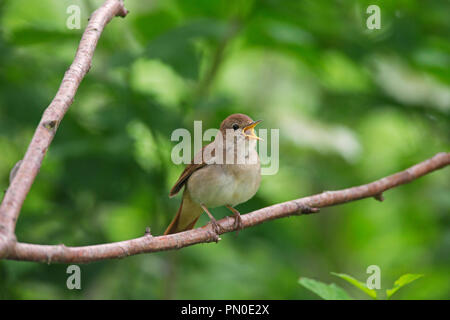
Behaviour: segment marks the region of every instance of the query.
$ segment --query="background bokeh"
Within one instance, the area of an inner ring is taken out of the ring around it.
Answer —
[[[243,213],[282,201],[365,183],[403,169],[443,151],[450,151],[450,2],[437,0],[367,1],[269,0],[251,1],[181,0],[149,1],[125,0],[130,13],[125,19],[116,18],[106,27],[95,52],[92,69],[81,84],[74,101],[60,127],[24,205],[16,228],[19,241],[74,246],[111,242],[141,236],[148,225],[154,234],[161,234],[176,212],[180,197],[169,199],[168,192],[184,167],[171,163],[171,132],[177,128],[193,129],[193,120],[203,120],[204,128],[217,128],[224,117],[237,111],[265,121],[260,128],[280,128],[280,169],[276,175],[263,177],[259,193],[250,201],[237,207]],[[225,234],[219,244],[201,244],[177,251],[149,254],[82,265],[82,291],[66,289],[66,266],[10,261],[0,261],[0,298],[5,299],[154,299],[171,298],[194,299],[313,299],[317,297],[297,284],[300,275],[327,282],[336,282],[357,298],[364,298],[329,272],[349,273],[361,280],[367,279],[366,268],[374,263],[382,269],[382,289],[388,289],[401,273],[421,273],[426,276],[398,293],[397,299],[450,299],[450,169],[445,169],[388,192],[383,203],[368,199],[322,210],[321,214],[273,221],[243,231],[239,235]],[[103,1],[59,0],[0,0],[0,190],[7,189],[9,171],[23,155],[44,109],[49,105],[73,57],[89,15]],[[381,7],[381,30],[366,29],[367,7],[375,2]],[[81,6],[81,30],[69,30],[66,26],[68,5]],[[221,208],[213,210],[217,218],[228,213]],[[202,217],[198,225],[206,224],[208,218]]]

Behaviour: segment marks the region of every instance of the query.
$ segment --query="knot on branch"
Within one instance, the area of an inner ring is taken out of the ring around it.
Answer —
[[[147,226],[145,229],[145,231],[144,235],[147,236],[152,237],[151,231],[150,227]]]
[[[119,16],[123,18],[126,17],[129,12],[129,10],[128,10],[124,7],[123,0],[119,0],[120,4],[118,5],[120,6],[118,11],[116,15],[117,16]]]
[[[304,203],[298,202],[296,201],[295,203],[297,207],[296,215],[297,214],[309,214],[316,213],[320,211],[320,208],[314,208]]]
[[[57,120],[48,120],[50,121],[46,121],[42,123],[42,126],[48,130],[49,131],[55,131],[56,129],[57,124]]]

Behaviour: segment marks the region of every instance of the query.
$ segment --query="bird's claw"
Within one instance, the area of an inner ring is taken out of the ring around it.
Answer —
[[[215,219],[211,219],[210,223],[211,223],[213,231],[214,231],[217,236],[221,235],[220,234],[225,232],[224,228],[223,227],[219,225]]]
[[[238,214],[236,215],[234,215],[235,220],[234,223],[234,229],[236,230],[236,234],[238,234],[240,230],[244,229],[243,228],[243,224],[241,216]]]

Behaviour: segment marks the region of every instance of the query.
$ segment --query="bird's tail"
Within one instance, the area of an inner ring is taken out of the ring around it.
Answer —
[[[176,233],[192,229],[194,228],[195,224],[203,212],[203,210],[200,205],[194,202],[191,198],[188,191],[185,189],[183,193],[182,201],[176,215],[164,233],[164,235]]]

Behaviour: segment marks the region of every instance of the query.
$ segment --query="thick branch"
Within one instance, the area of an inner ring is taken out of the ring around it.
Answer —
[[[103,5],[92,14],[89,22],[83,34],[72,65],[66,72],[56,95],[44,113],[19,168],[15,174],[0,206],[0,257],[4,256],[15,241],[14,231],[19,214],[24,201],[39,170],[46,152],[54,137],[59,124],[72,103],[79,85],[91,66],[93,54],[100,36],[107,23],[115,16],[125,17],[128,13],[123,4],[123,0],[106,0]]]
[[[148,232],[142,237],[126,241],[82,247],[67,247],[63,245],[41,245],[21,243],[16,243],[9,253],[6,259],[44,262],[49,263],[53,262],[64,263],[84,263],[107,259],[119,258],[144,253],[176,249],[196,244],[217,241],[211,228],[210,224],[203,227],[171,235],[152,237]],[[316,212],[318,208],[327,207],[361,199],[371,197],[381,200],[384,191],[412,181],[426,174],[444,167],[450,164],[450,153],[439,153],[432,158],[422,162],[408,169],[365,185],[350,188],[337,191],[330,191],[315,195],[274,205],[251,212],[242,216],[243,229],[271,220],[304,213]],[[234,231],[234,218],[226,217],[218,222],[225,231],[221,233]]]

